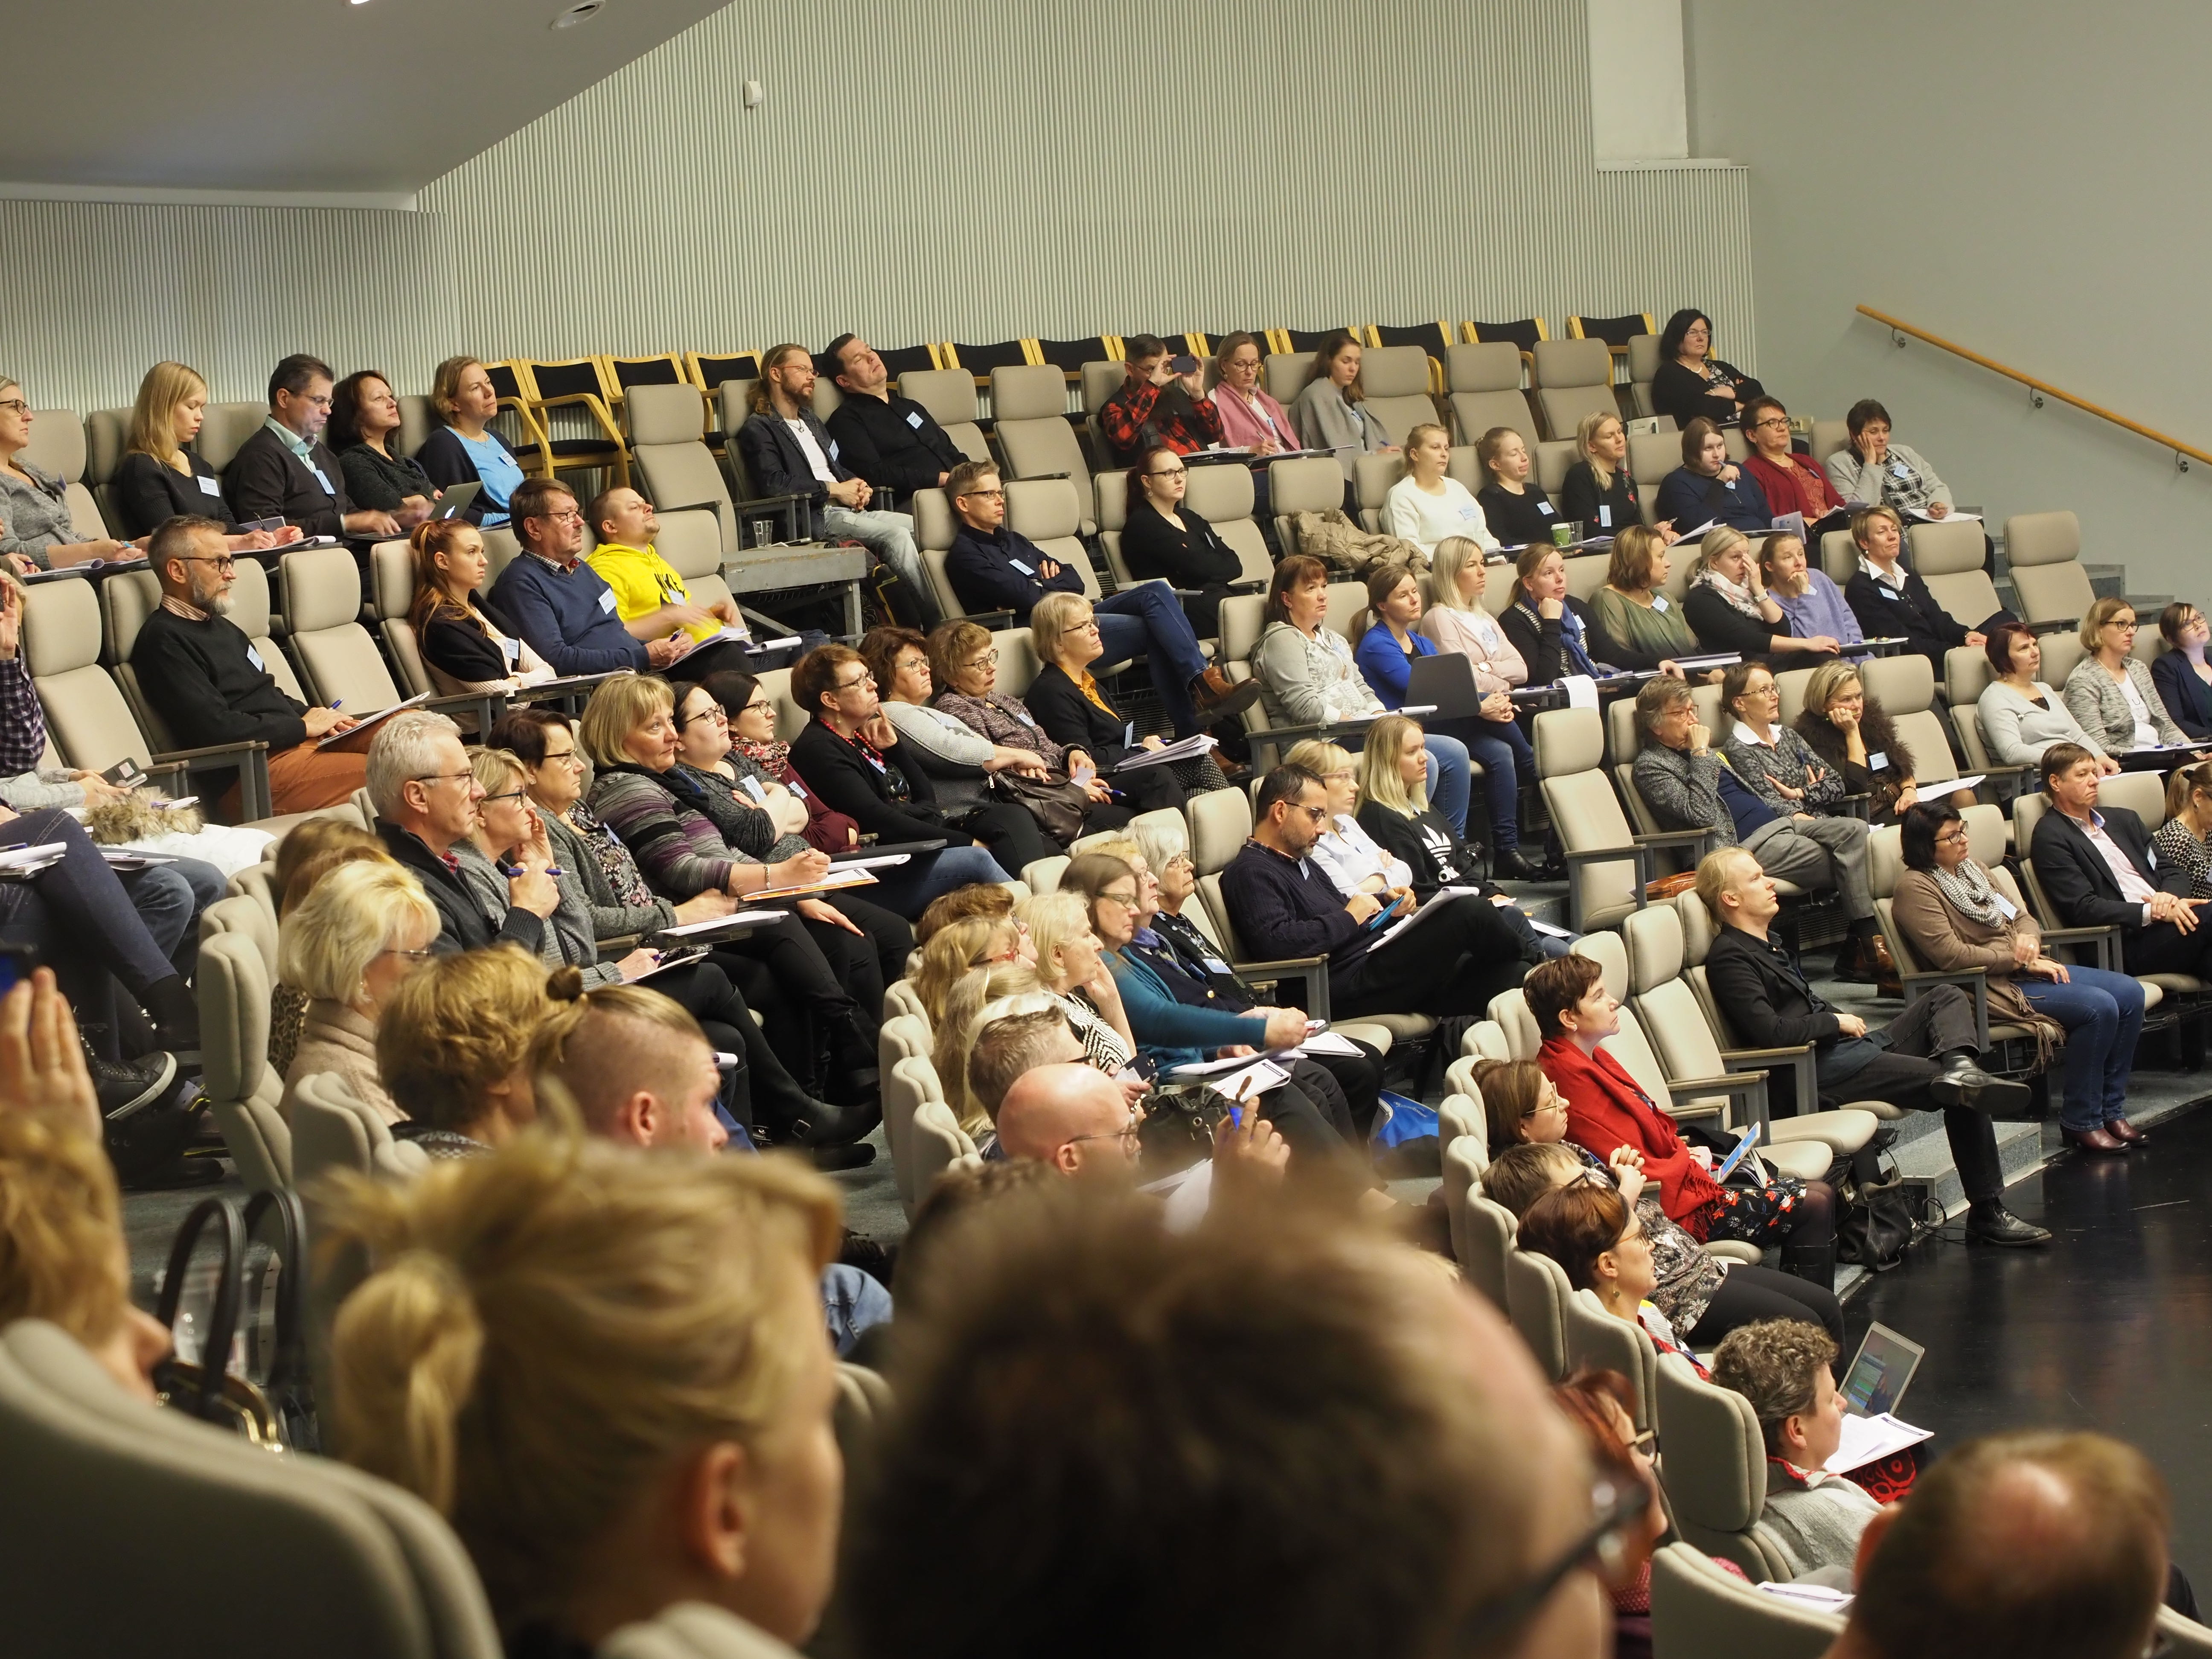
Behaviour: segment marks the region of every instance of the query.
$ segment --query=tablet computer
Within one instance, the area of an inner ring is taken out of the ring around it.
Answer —
[[[1472,659],[1459,652],[1440,652],[1433,655],[1418,657],[1411,663],[1405,704],[1433,706],[1438,719],[1480,718],[1483,695],[1476,684]]]
[[[1857,1416],[1875,1416],[1896,1410],[1923,1356],[1925,1348],[1877,1322],[1869,1328],[1839,1387],[1848,1412]]]

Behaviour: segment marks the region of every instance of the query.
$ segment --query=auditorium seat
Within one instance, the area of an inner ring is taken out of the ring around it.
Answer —
[[[919,1035],[919,1051],[897,1053],[880,1072],[885,1082],[883,1092],[883,1125],[897,1195],[909,1215],[927,1188],[915,1183],[911,1132],[915,1114],[924,1100],[942,1100],[942,1087],[930,1059],[930,1034],[919,1018],[907,1016],[887,1022],[886,1033],[879,1042],[879,1059],[890,1054],[894,1045],[911,1050]],[[892,1026],[899,1027],[896,1038],[889,1031]]]
[[[1658,1353],[1652,1339],[1639,1324],[1611,1315],[1590,1289],[1572,1290],[1560,1306],[1567,1371],[1589,1368],[1615,1371],[1627,1381],[1632,1399],[1631,1419],[1638,1435],[1655,1428],[1656,1374]]]
[[[1095,522],[1085,516],[1090,492],[1087,479],[1049,478],[1005,482],[1006,526],[1033,542],[1045,556],[1077,572],[1085,595],[1096,602],[1103,592],[1088,551],[1080,538]]]
[[[1443,1188],[1454,1256],[1468,1282],[1487,1297],[1501,1313],[1507,1308],[1504,1262],[1514,1244],[1515,1222],[1510,1212],[1482,1195],[1480,1145],[1472,1135],[1447,1139],[1443,1154]]]
[[[687,351],[684,355],[688,379],[711,399],[714,396],[724,381],[732,380],[756,381],[760,376],[760,353],[756,349],[734,352],[713,352]]]
[[[291,1122],[294,1181],[303,1194],[314,1189],[319,1181],[339,1171],[367,1176],[374,1170],[374,1152],[393,1139],[380,1114],[356,1098],[341,1073],[319,1072],[301,1077],[295,1091]]]
[[[243,442],[264,424],[270,410],[264,402],[210,403],[204,409],[203,422],[195,446],[202,459],[220,476],[225,473]]]
[[[1263,363],[1263,382],[1266,391],[1289,411],[1314,372],[1316,347],[1303,349],[1272,352]]]
[[[1278,543],[1286,555],[1301,551],[1294,521],[1300,512],[1320,514],[1342,507],[1345,479],[1341,468],[1331,456],[1309,456],[1272,461],[1268,467],[1270,504],[1275,520]]]
[[[1816,418],[1813,421],[1809,441],[1809,455],[1825,470],[1827,463],[1832,458],[1850,449],[1850,442],[1848,423],[1844,421]]]
[[[1443,363],[1455,337],[1449,321],[1438,320],[1411,325],[1381,325],[1370,323],[1357,331],[1364,345],[1370,348],[1412,347],[1419,349],[1428,359],[1429,380],[1425,390],[1434,397],[1444,392]]]
[[[1571,708],[1541,711],[1534,721],[1534,744],[1539,779],[1554,830],[1561,838],[1569,870],[1570,926],[1578,933],[1613,926],[1632,911],[1642,908],[1654,848],[1702,845],[1704,832],[1632,832],[1602,769],[1603,733],[1596,710]]]
[[[1638,489],[1639,507],[1645,524],[1655,522],[1657,490],[1668,474],[1681,466],[1681,438],[1675,432],[1632,433],[1629,439],[1629,471]],[[1695,546],[1688,546],[1670,555],[1671,562],[1677,568],[1686,567],[1696,552]],[[1683,524],[1676,528],[1686,531],[1695,526]],[[1827,574],[1835,574],[1832,566]]]
[[[1514,346],[1526,365],[1532,367],[1535,345],[1551,338],[1546,320],[1540,316],[1504,322],[1462,321],[1460,326],[1462,341],[1472,343],[1506,343]]]
[[[1800,1600],[1761,1592],[1723,1569],[1705,1551],[1679,1541],[1665,1544],[1651,1559],[1650,1593],[1652,1659],[1822,1659],[1843,1632],[1846,1622],[1841,1614]]]
[[[1450,413],[1460,444],[1471,446],[1494,427],[1509,426],[1520,432],[1533,453],[1541,434],[1522,386],[1523,365],[1519,350],[1509,342],[1453,344],[1445,362]]]
[[[1572,466],[1582,459],[1575,435],[1570,434],[1557,439],[1547,441],[1532,447],[1533,477],[1537,484],[1545,493],[1556,500]]]
[[[312,704],[341,705],[346,712],[364,715],[387,708],[403,700],[373,636],[359,620],[362,609],[359,568],[350,550],[343,547],[285,554],[279,562],[279,583],[290,629],[289,643],[308,693],[303,700]]]
[[[1971,630],[2002,608],[1991,580],[1984,569],[1985,545],[1982,526],[1978,521],[1955,520],[1910,525],[1907,533],[1907,565],[1923,578],[1939,605]]]
[[[1250,836],[1252,819],[1249,798],[1242,789],[1212,790],[1189,798],[1185,808],[1189,827],[1191,855],[1198,888],[1195,896],[1206,911],[1210,926],[1205,930],[1223,946],[1238,975],[1256,985],[1278,984],[1273,1006],[1301,1006],[1315,1018],[1328,1018],[1328,957],[1317,956],[1274,961],[1255,961],[1243,947],[1222,895],[1220,873],[1237,855]]]
[[[112,533],[93,491],[84,482],[87,468],[87,433],[84,422],[74,410],[33,410],[30,442],[21,453],[21,459],[64,479],[73,535],[81,542],[111,538]]]
[[[433,695],[435,690],[422,659],[418,635],[410,617],[414,586],[410,550],[406,541],[395,539],[377,543],[370,551],[371,599],[386,655],[407,696]]]
[[[1388,432],[1391,442],[1402,446],[1413,426],[1441,420],[1436,400],[1431,394],[1432,362],[1420,346],[1401,345],[1370,349],[1362,353],[1361,383],[1366,396],[1364,409]]]
[[[619,422],[631,390],[637,386],[691,385],[685,362],[680,355],[672,352],[640,357],[623,357],[607,354],[601,356],[602,378],[611,410]]]
[[[988,385],[992,373],[1001,367],[1018,367],[1031,363],[1023,340],[1018,338],[974,345],[948,341],[936,343],[934,354],[941,370],[963,370],[969,375],[971,386],[977,389]]]
[[[258,1192],[294,1185],[290,1128],[277,1110],[283,1083],[268,1066],[271,986],[260,948],[248,933],[217,930],[206,933],[201,945],[195,986],[200,1014],[204,1088],[227,1152],[249,1192]],[[225,905],[252,906],[253,900],[225,899],[209,908],[210,914]]]
[[[84,425],[86,452],[84,482],[91,490],[104,520],[115,527],[115,533],[120,538],[125,526],[114,510],[110,485],[122,459],[134,410],[132,406],[94,410],[86,416]]]
[[[968,459],[988,463],[994,459],[980,427],[976,382],[972,376],[959,368],[910,370],[901,375],[896,384],[897,393],[921,405]]]
[[[1359,525],[1370,532],[1387,533],[1385,514],[1388,492],[1406,476],[1407,466],[1403,453],[1359,454],[1353,459],[1353,480]]]
[[[1926,658],[1914,652],[1891,657],[1870,659],[1860,665],[1859,673],[1867,695],[1881,703],[1900,738],[1911,751],[1920,799],[1935,799],[1948,793],[1936,787],[1960,776],[1943,716],[1936,710],[1933,669]],[[1971,705],[1955,716],[1958,722],[1972,725],[1974,716]]]
[[[1652,387],[1660,362],[1658,335],[1645,332],[1631,337],[1627,344],[1626,357],[1629,374],[1630,417],[1643,419],[1658,418],[1652,399]],[[1668,428],[1673,427],[1673,416],[1662,417]]]
[[[501,1645],[480,1583],[460,1541],[429,1507],[402,1490],[331,1460],[271,1455],[239,1435],[134,1399],[76,1342],[48,1322],[22,1319],[0,1333],[0,1445],[5,1448],[11,1502],[0,1508],[0,1547],[17,1583],[45,1585],[51,1593],[11,1598],[9,1646],[22,1654],[163,1652],[178,1659],[273,1659],[312,1652],[322,1659],[500,1659]],[[205,1607],[213,1585],[227,1586],[229,1611],[217,1617],[180,1617],[184,1609]]]
[[[955,1165],[981,1162],[975,1141],[960,1127],[950,1107],[940,1098],[923,1099],[915,1109],[908,1133],[915,1206],[927,1194],[939,1176]]]
[[[1504,1268],[1508,1316],[1548,1382],[1557,1383],[1565,1378],[1568,1366],[1565,1306],[1574,1292],[1563,1268],[1548,1256],[1516,1247],[1505,1255]]]
[[[1077,384],[1086,431],[1096,465],[1101,467],[1119,465],[1119,459],[1100,426],[1100,410],[1126,383],[1127,377],[1126,364],[1118,353],[1112,360],[1090,361],[1082,365]],[[1170,352],[1181,350],[1179,341],[1168,340]]]
[[[1010,479],[1034,479],[1062,475],[1074,484],[1079,500],[1088,501],[1091,494],[1091,469],[1080,441],[1066,416],[1066,386],[1060,371],[1044,364],[994,369],[990,380],[994,433]],[[1086,538],[1096,533],[1096,522],[1085,517],[1079,532]]]
[[[1615,357],[1626,358],[1631,341],[1639,337],[1656,339],[1656,325],[1651,313],[1638,313],[1610,317],[1596,317],[1571,313],[1566,319],[1568,337],[1573,339],[1590,338],[1603,341]]]
[[[945,560],[958,529],[958,520],[943,489],[931,488],[915,492],[907,508],[915,520],[915,538],[921,562],[941,613],[949,620],[969,616],[945,571]],[[1005,611],[980,613],[987,617],[1003,619],[1010,614]]]
[[[1536,410],[1548,439],[1572,438],[1581,420],[1589,413],[1619,413],[1613,389],[1612,355],[1601,340],[1569,340],[1540,342],[1534,349],[1532,379]]]
[[[1766,1455],[1763,1435],[1750,1401],[1741,1395],[1700,1380],[1680,1355],[1662,1356],[1657,1367],[1656,1401],[1661,1443],[1665,1447],[1665,1486],[1678,1534],[1696,1549],[1734,1562],[1756,1583],[1794,1576],[1787,1559],[1759,1525],[1766,1490]]]
[[[2005,546],[2010,577],[2026,620],[2041,635],[2046,627],[2075,626],[2097,599],[2081,561],[2079,520],[2071,510],[2013,515],[2005,520]],[[2142,632],[2155,635],[2153,617],[2143,617]]]
[[[564,471],[607,469],[617,485],[629,483],[629,452],[608,404],[608,386],[599,358],[587,356],[567,360],[510,360],[524,408],[548,436],[556,477]]]
[[[1253,513],[1255,501],[1255,477],[1249,467],[1233,462],[1189,467],[1187,476],[1186,501],[1191,509],[1202,516],[1239,558],[1239,580],[1265,585],[1273,576],[1273,561]]]
[[[1116,468],[1094,475],[1092,507],[1101,550],[1107,562],[1108,570],[1117,587],[1127,587],[1133,582],[1123,556],[1121,543],[1127,520],[1129,471]],[[1194,479],[1200,469],[1190,468],[1188,476]]]
[[[704,440],[707,421],[702,395],[693,386],[680,384],[641,386],[634,388],[625,404],[624,418],[633,448],[637,488],[661,513],[665,525],[669,515],[683,510],[712,511],[719,532],[720,556],[715,563],[718,576],[721,562],[736,560],[742,548],[738,516],[722,471]]]

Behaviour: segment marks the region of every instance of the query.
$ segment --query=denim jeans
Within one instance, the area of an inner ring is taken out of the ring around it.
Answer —
[[[1432,806],[1450,823],[1455,834],[1464,836],[1471,788],[1471,772],[1468,746],[1455,737],[1432,732],[1425,735],[1425,744],[1431,760],[1428,793]]]
[[[984,846],[949,847],[935,854],[919,855],[904,866],[888,867],[878,872],[878,885],[866,890],[871,901],[910,921],[917,919],[929,902],[943,894],[970,884],[999,883],[1018,878],[1018,872],[1006,872]]]
[[[122,884],[155,944],[180,973],[190,978],[196,965],[198,943],[198,920],[204,908],[225,896],[228,882],[217,867],[200,860],[179,858],[173,863],[155,866],[121,876]]]
[[[1104,650],[1102,665],[1120,664],[1145,654],[1152,682],[1165,707],[1177,738],[1190,736],[1202,729],[1189,694],[1188,686],[1208,665],[1182,607],[1164,583],[1146,580],[1097,600],[1093,607]]]
[[[914,519],[906,514],[872,511],[857,512],[830,501],[819,509],[818,527],[825,536],[860,542],[869,548],[880,562],[889,566],[914,594],[928,627],[944,620],[913,538]]]
[[[1519,842],[1517,815],[1521,782],[1534,779],[1534,757],[1528,741],[1516,722],[1466,719],[1439,724],[1439,732],[1460,739],[1472,760],[1484,767],[1486,801],[1492,829],[1491,842],[1496,848],[1515,848]]]
[[[2135,1049],[2146,1015],[2142,984],[2127,975],[2091,968],[2071,967],[2069,982],[2061,983],[2020,974],[2012,981],[2037,1012],[2051,1016],[2066,1028],[2064,1090],[2061,1117],[2063,1127],[2082,1133],[2126,1115],[2127,1091]]]

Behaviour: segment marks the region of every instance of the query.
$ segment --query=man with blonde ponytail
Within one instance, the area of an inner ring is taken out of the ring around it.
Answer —
[[[404,1188],[356,1181],[334,1204],[331,1229],[376,1267],[341,1309],[334,1328],[329,1422],[343,1458],[414,1492],[448,1516],[479,1571],[509,1654],[582,1656],[624,1627],[689,1602],[688,1616],[726,1626],[717,1650],[777,1659],[812,1632],[833,1581],[843,1470],[830,1419],[837,1388],[816,1285],[839,1243],[836,1190],[795,1160],[780,1157],[670,1158],[590,1139],[531,1133],[486,1158],[441,1164]]]

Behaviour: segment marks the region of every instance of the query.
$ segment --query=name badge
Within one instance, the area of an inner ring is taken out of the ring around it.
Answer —
[[[1670,609],[1670,602],[1667,596],[1662,593],[1655,593],[1653,597],[1653,608],[1656,611],[1662,613]]]
[[[2154,871],[2158,866],[2158,858],[2154,846],[2146,846],[2146,860],[2150,868]]]
[[[1610,528],[1612,523],[1610,504],[1601,504],[1598,510],[1598,521],[1601,528]]]
[[[1992,896],[2002,916],[2008,921],[2016,918],[2020,913],[2018,908],[2001,893],[1993,893]]]
[[[912,428],[919,430],[923,423],[923,415],[919,411],[910,411],[905,416],[906,422]]]
[[[328,478],[319,467],[310,465],[308,469],[312,473],[325,493],[334,497],[336,493]]]
[[[1554,509],[1548,501],[1539,501],[1537,505],[1539,512],[1545,516],[1553,516]]]
[[[794,779],[785,786],[795,798],[803,800],[808,798],[806,789]]]
[[[1472,520],[1480,510],[1478,507],[1471,504],[1459,507],[1458,516],[1462,521]]]
[[[611,614],[615,611],[617,604],[616,598],[611,588],[603,590],[599,599],[599,607],[602,612]]]
[[[503,655],[510,667],[519,665],[520,641],[509,638],[501,640],[501,643]]]
[[[1893,461],[1891,469],[1894,477],[1901,480],[1910,477],[1909,469],[1900,461]]]
[[[249,643],[246,654],[247,660],[257,672],[265,672],[263,659],[256,648]]]
[[[886,763],[872,756],[868,756],[864,753],[863,757],[880,774],[887,775],[888,770]]]
[[[1125,723],[1125,747],[1134,748],[1137,742],[1133,720]]]
[[[1035,730],[1037,726],[1037,722],[1032,714],[1024,708],[1015,709],[1016,716],[1023,722]]]
[[[1867,761],[1868,769],[1871,771],[1881,771],[1887,769],[1889,763],[1885,751],[1874,751],[1869,753]]]
[[[1034,578],[1036,573],[1032,567],[1018,560],[1009,559],[1009,562],[1013,569],[1022,574]]]
[[[1202,964],[1209,974],[1223,976],[1229,976],[1232,971],[1228,964],[1217,957],[1208,956],[1202,958]]]
[[[1890,588],[1878,580],[1875,585],[1877,592],[1887,600],[1895,602],[1900,599],[1901,596],[1898,592]]]
[[[744,780],[744,787],[757,804],[764,805],[767,799],[764,789],[757,778],[749,776]]]
[[[196,475],[199,487],[204,494],[211,497],[220,497],[220,482],[214,477],[204,475]]]

